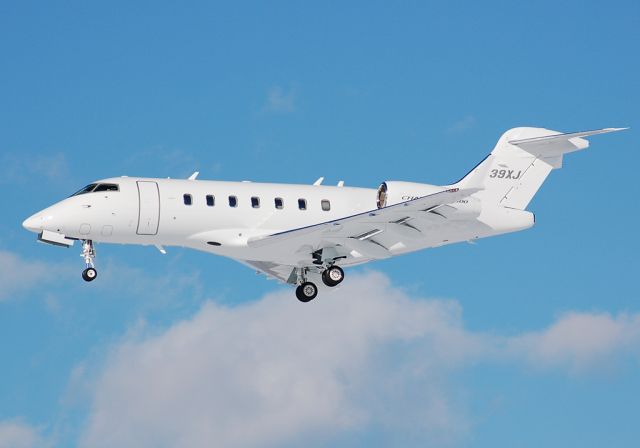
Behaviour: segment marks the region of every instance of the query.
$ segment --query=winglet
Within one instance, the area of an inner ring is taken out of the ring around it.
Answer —
[[[624,127],[622,128],[606,128],[594,130],[568,133],[554,133],[547,135],[521,139],[511,140],[507,143],[518,146],[524,146],[532,144],[537,144],[557,141],[560,140],[567,140],[577,138],[587,137],[595,135],[613,132],[616,132],[629,129],[629,127]]]
[[[314,186],[318,186],[321,185],[324,180],[324,177],[321,177],[317,179],[313,184]]]
[[[198,178],[199,172],[200,171],[196,171],[190,176],[189,176],[188,180],[196,180],[197,176]]]

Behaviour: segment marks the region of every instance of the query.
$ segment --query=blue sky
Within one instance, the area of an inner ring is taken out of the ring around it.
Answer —
[[[206,2],[174,3],[3,2],[0,6],[0,172],[2,218],[0,228],[0,446],[296,446],[302,441],[313,446],[567,446],[637,445],[640,386],[640,312],[637,166],[640,162],[637,131],[640,127],[640,6],[634,1],[502,3],[498,2],[244,2],[234,6]],[[631,125],[629,132],[592,137],[590,150],[566,157],[564,168],[553,173],[529,206],[538,219],[534,229],[466,245],[457,245],[386,260],[348,273],[348,285],[302,308],[289,291],[232,261],[172,247],[165,256],[147,247],[98,246],[99,279],[91,285],[82,283],[79,252],[41,245],[20,226],[23,219],[95,179],[113,176],[185,177],[197,170],[207,179],[310,183],[322,175],[330,183],[375,187],[386,179],[446,184],[462,176],[493,148],[502,131],[514,126],[537,126],[564,131]]]

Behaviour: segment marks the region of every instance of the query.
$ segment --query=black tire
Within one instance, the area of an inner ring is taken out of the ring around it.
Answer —
[[[322,272],[321,277],[322,280],[325,285],[329,287],[333,287],[337,285],[329,278],[327,274],[327,270],[326,270]]]
[[[322,273],[322,279],[324,284],[330,287],[334,287],[341,283],[344,279],[344,271],[338,266],[334,265],[327,269]]]
[[[92,268],[86,268],[82,273],[82,277],[86,282],[90,282],[94,280],[97,276],[97,272],[96,269]]]
[[[318,288],[314,283],[310,282],[305,282],[296,288],[296,296],[298,300],[304,303],[308,302],[312,300],[317,296],[318,292]]]

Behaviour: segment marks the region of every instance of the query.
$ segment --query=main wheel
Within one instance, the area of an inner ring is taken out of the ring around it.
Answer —
[[[305,282],[296,288],[296,296],[300,301],[305,303],[311,301],[317,296],[318,292],[318,288],[314,283],[310,282]]]
[[[334,287],[341,283],[344,279],[344,271],[338,266],[334,265],[325,270],[322,274],[322,279],[324,284],[330,287]]]
[[[85,281],[89,282],[93,281],[97,276],[97,272],[96,269],[90,267],[90,268],[85,269],[82,273],[82,277]]]

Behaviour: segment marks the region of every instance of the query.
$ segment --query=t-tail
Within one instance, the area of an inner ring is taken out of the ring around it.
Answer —
[[[623,130],[628,128],[607,128],[582,132],[564,133],[542,128],[520,127],[508,130],[501,137],[491,153],[460,181],[453,186],[459,188],[478,188],[483,189],[474,195],[482,200],[483,205],[494,205],[524,211],[551,171],[562,167],[564,154],[585,149],[590,145],[584,137]]]

